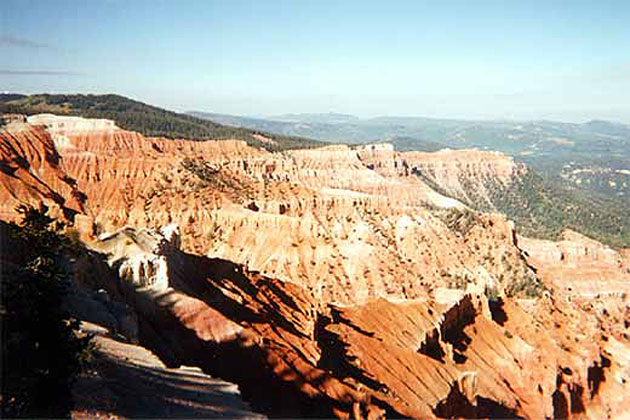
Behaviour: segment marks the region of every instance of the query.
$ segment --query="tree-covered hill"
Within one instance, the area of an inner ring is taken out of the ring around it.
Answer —
[[[465,194],[451,194],[442,188],[438,182],[426,173],[415,173],[435,189],[445,195],[458,199],[474,209],[487,212],[498,211],[515,221],[519,233],[526,236],[543,239],[559,240],[564,229],[572,229],[614,248],[630,248],[630,214],[627,210],[627,203],[622,199],[579,189],[544,176],[529,168],[523,175],[513,178],[511,183],[506,185],[491,178],[484,179],[485,194],[479,195],[475,185],[468,183],[466,179],[459,179],[465,189]]]
[[[531,170],[507,188],[495,190],[494,203],[497,209],[514,220],[523,234],[533,237],[557,240],[564,229],[573,229],[612,247],[619,248],[630,247],[630,214],[627,210],[627,203],[621,199],[576,189],[543,177]]]
[[[18,113],[30,115],[40,113],[50,113],[79,116],[89,118],[104,118],[114,120],[119,127],[129,130],[140,132],[146,136],[203,140],[237,139],[246,141],[250,145],[276,151],[288,149],[317,147],[322,144],[317,141],[301,137],[273,134],[245,128],[233,127],[156,107],[118,95],[84,95],[38,94],[32,95],[0,94],[0,113]],[[268,139],[273,141],[261,141],[260,135]]]

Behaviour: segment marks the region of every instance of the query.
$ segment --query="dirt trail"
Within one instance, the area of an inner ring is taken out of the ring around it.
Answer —
[[[206,375],[197,368],[183,367],[176,369],[169,369],[152,353],[140,346],[123,343],[99,334],[94,339],[98,347],[97,355],[87,372],[81,375],[74,387],[73,392],[77,405],[71,417],[78,420],[92,419],[157,418],[209,418],[264,419],[263,415],[251,412],[247,404],[242,399],[236,385]],[[99,327],[87,325],[87,331],[100,332]]]

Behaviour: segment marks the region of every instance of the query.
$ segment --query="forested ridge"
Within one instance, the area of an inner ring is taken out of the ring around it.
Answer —
[[[113,94],[101,95],[88,95],[76,94],[72,95],[52,94],[21,95],[17,94],[0,94],[0,113],[14,113],[30,115],[41,113],[49,113],[78,116],[89,118],[104,118],[114,120],[118,126],[124,129],[138,132],[150,137],[181,138],[195,140],[211,140],[234,139],[246,141],[251,146],[264,148],[271,151],[322,146],[321,142],[303,137],[280,135],[243,128],[233,127],[152,106],[123,96]],[[261,141],[255,134],[263,136],[271,141]]]
[[[509,188],[495,191],[494,203],[497,209],[516,221],[522,233],[528,236],[550,239],[558,239],[561,232],[565,229],[575,230],[610,246],[619,248],[630,246],[630,214],[627,203],[619,199],[571,188],[529,170],[522,177],[517,179]]]

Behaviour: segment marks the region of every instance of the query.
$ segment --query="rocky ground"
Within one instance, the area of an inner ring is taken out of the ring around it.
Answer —
[[[77,404],[72,413],[72,418],[77,420],[100,419],[151,418],[214,418],[259,419],[265,417],[251,411],[248,406],[242,399],[236,385],[209,376],[194,367],[167,368],[158,357],[143,347],[127,343],[111,337],[106,329],[93,324],[83,322],[82,332],[95,334],[94,343],[96,347],[94,358],[74,385],[73,395]]]

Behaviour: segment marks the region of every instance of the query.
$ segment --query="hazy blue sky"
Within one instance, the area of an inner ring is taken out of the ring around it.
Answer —
[[[393,115],[482,118],[540,118],[580,121],[601,117],[630,123],[630,1],[535,1],[298,1],[152,1],[112,0],[56,1],[2,0],[0,7],[0,91],[118,93],[175,110],[200,110],[235,114],[266,115],[291,112],[344,112],[362,116]]]

